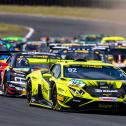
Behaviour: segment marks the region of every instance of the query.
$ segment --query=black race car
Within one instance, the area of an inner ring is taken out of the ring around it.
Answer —
[[[45,70],[45,71],[48,70],[49,65],[44,65],[42,64],[43,60],[46,60],[49,56],[53,56],[53,54],[47,53],[32,52],[28,53],[24,53],[20,52],[21,53],[16,53],[11,55],[8,59],[7,62],[9,66],[3,71],[2,76],[2,82],[3,94],[6,96],[26,96],[26,78],[25,80],[26,75],[30,73],[32,71],[36,70],[41,69],[41,68]]]

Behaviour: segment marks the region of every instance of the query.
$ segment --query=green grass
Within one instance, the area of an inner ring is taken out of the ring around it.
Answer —
[[[26,14],[40,15],[53,16],[67,17],[74,18],[78,18],[76,19],[80,18],[95,19],[113,20],[119,20],[126,19],[126,14],[125,16],[124,10],[116,9],[110,9],[94,8],[85,8],[69,7],[58,7],[52,6],[48,7],[47,5],[47,7],[43,6],[2,6],[1,4],[0,9],[0,13],[9,13],[7,12],[11,13]]]
[[[22,36],[22,37],[28,32],[25,28],[21,26],[8,24],[0,23],[0,36],[1,38],[9,36]]]

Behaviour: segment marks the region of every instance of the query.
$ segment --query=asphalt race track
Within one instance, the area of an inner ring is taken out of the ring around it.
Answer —
[[[121,114],[117,112],[116,113],[95,112],[85,112],[81,113],[73,112],[61,112],[35,107],[29,107],[25,98],[9,98],[1,96],[0,99],[0,126],[125,126],[126,124],[126,116],[125,114]],[[36,32],[35,33],[32,37],[32,39],[37,39],[38,41],[41,36],[71,36],[84,33],[101,33],[110,34],[117,35],[115,34],[122,35],[126,35],[126,25],[122,24],[117,24],[106,22],[102,22],[83,20],[85,21],[69,20],[52,18],[40,17],[24,16],[4,15],[0,15],[0,22],[5,23],[17,24],[25,26],[33,27],[34,28]]]
[[[17,24],[34,28],[35,29],[35,33],[31,39],[35,39],[39,40],[40,37],[45,36],[74,36],[79,34],[92,33],[101,33],[105,34],[120,35],[126,36],[126,24],[121,24],[115,23],[115,24],[111,22],[111,23],[103,21],[102,22],[98,21],[82,20],[84,21],[80,20],[81,21],[67,19],[67,20],[63,18],[58,19],[54,17],[54,18],[45,17],[41,17],[35,16],[36,17],[30,16],[25,16],[21,15],[17,16],[11,15],[2,15],[4,14],[0,15],[0,22],[3,23]]]

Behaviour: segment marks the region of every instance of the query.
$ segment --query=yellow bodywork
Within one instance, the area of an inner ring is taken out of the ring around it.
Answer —
[[[120,41],[126,42],[126,39],[124,37],[116,36],[112,36],[108,37],[104,37],[101,41],[101,43],[107,43],[109,41],[115,42]]]
[[[84,99],[88,100],[86,101],[88,102],[84,102],[79,105],[79,107],[81,107],[94,102],[105,100],[109,100],[109,98],[106,93],[106,97],[102,99],[99,97],[95,97],[93,96],[89,93],[83,88],[78,86],[73,86],[69,85],[71,78],[64,78],[64,69],[63,71],[64,66],[74,65],[75,64],[80,65],[93,66],[97,68],[101,67],[102,66],[109,66],[116,67],[111,64],[104,63],[100,61],[89,61],[85,62],[69,61],[60,61],[55,64],[60,64],[61,68],[61,74],[59,78],[56,78],[48,72],[49,73],[44,73],[43,70],[38,70],[33,72],[28,75],[27,76],[26,78],[31,80],[32,88],[32,96],[33,96],[37,95],[38,91],[38,84],[41,85],[42,94],[43,98],[47,100],[48,102],[52,103],[52,99],[50,97],[50,92],[51,88],[49,82],[53,82],[56,84],[57,96],[57,101],[59,105],[65,108],[71,108],[71,107],[68,103],[73,100],[74,100],[74,97]],[[112,85],[114,82],[116,89],[119,89],[122,85],[123,82],[118,80],[106,80],[106,82],[107,84]],[[82,79],[81,81],[87,85],[88,86],[96,86],[99,84],[95,82],[97,81],[89,80]],[[123,102],[125,105],[126,99],[126,95],[123,99],[122,97],[119,98],[112,98],[117,102]],[[44,107],[45,106],[37,103],[32,103],[39,106],[43,106]],[[51,75],[49,76],[51,77],[47,77],[43,75],[46,74],[47,74],[47,76]],[[102,107],[112,107],[110,106],[99,106]],[[100,80],[100,82],[104,82],[105,80]],[[107,96],[108,98],[108,99],[105,99]],[[46,104],[45,107],[47,107]]]

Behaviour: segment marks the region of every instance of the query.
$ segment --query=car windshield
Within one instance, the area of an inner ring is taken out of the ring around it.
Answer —
[[[29,63],[27,59],[23,57],[20,57],[16,59],[15,67],[18,68],[29,68]]]
[[[95,66],[91,65],[92,66],[88,65],[86,66],[64,66],[64,77],[69,78],[87,79],[94,80],[126,80],[126,74],[121,71],[120,69],[110,66],[97,66],[99,65]]]

